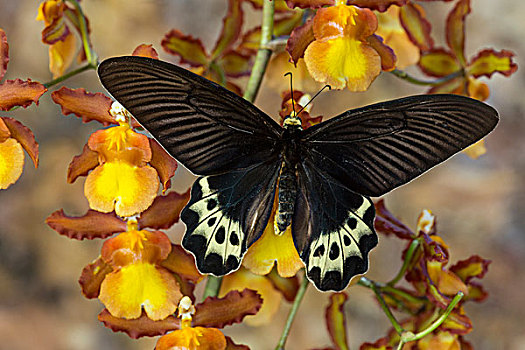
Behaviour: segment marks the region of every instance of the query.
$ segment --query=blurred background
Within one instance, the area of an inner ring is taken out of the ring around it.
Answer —
[[[524,30],[525,2],[517,0],[471,0],[473,9],[467,20],[466,53],[469,58],[482,48],[509,49],[515,53],[519,69],[510,79],[497,75],[488,81],[491,93],[488,103],[497,108],[502,118],[499,127],[486,138],[488,153],[475,161],[462,153],[409,184],[385,196],[387,207],[413,229],[421,209],[431,209],[437,217],[439,233],[450,247],[451,263],[477,254],[492,261],[488,275],[481,281],[491,296],[482,304],[468,303],[466,309],[475,327],[466,338],[473,343],[475,349],[525,349],[525,304],[522,299],[525,288],[525,216],[523,210],[525,199],[525,119],[525,79],[522,73],[525,54]],[[70,215],[83,215],[88,208],[83,192],[83,177],[72,184],[66,184],[66,171],[71,158],[80,153],[90,134],[101,126],[95,123],[84,124],[76,117],[64,117],[47,92],[40,100],[40,105],[9,112],[1,112],[1,116],[13,116],[32,129],[40,145],[40,166],[36,171],[27,156],[23,174],[16,184],[0,193],[0,349],[81,350],[152,349],[156,341],[151,339],[131,340],[123,333],[113,333],[96,320],[103,306],[96,300],[87,300],[81,294],[77,281],[83,267],[98,256],[102,241],[75,241],[59,235],[44,223],[45,218],[61,207]],[[226,0],[84,0],[82,5],[91,25],[93,47],[100,58],[130,54],[140,43],[153,44],[162,59],[177,62],[177,58],[162,51],[160,42],[164,34],[174,28],[200,38],[208,49],[212,48],[219,33],[226,8]],[[31,0],[0,0],[0,26],[7,33],[10,59],[6,79],[22,78],[45,82],[52,79],[48,69],[48,47],[41,42],[43,23],[35,21],[39,2]],[[379,101],[427,91],[383,72],[366,93],[326,92],[316,99],[311,115],[323,115],[327,118],[348,109]],[[356,349],[365,341],[372,342],[386,334],[389,324],[370,291],[357,286],[347,290],[349,297],[346,308],[348,334],[351,348]],[[286,349],[308,349],[325,347],[331,345],[324,323],[324,309],[328,302],[327,296],[310,287],[293,327]],[[277,343],[290,306],[284,303],[273,323],[258,329],[240,325],[225,328],[237,343],[249,344],[252,349],[270,349]],[[379,245],[371,254],[370,279],[387,282],[399,269],[402,246],[397,240],[381,237]],[[433,27],[433,34],[437,44],[444,43],[443,24],[451,3],[423,3]],[[255,104],[272,116],[277,117],[281,102],[278,91],[264,85]],[[62,85],[72,88],[82,87],[91,92],[103,91],[95,72],[89,71],[66,81]],[[244,4],[246,29],[260,24],[259,12]],[[192,179],[182,171],[173,182],[176,190],[185,191]],[[180,224],[168,232],[176,242],[184,228]]]

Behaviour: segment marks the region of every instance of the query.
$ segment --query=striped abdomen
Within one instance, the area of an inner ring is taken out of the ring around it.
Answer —
[[[297,189],[297,180],[295,167],[285,161],[279,178],[278,193],[278,209],[275,218],[275,232],[277,235],[281,235],[291,223],[292,217],[293,215]]]

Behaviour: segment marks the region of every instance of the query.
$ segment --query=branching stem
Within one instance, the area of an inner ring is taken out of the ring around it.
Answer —
[[[412,76],[401,70],[395,69],[389,72],[397,77],[416,85],[431,86],[436,86],[447,82],[459,77],[463,76],[465,73],[463,69],[457,71],[444,77],[433,80],[423,80]]]
[[[459,302],[463,297],[464,293],[460,291],[455,296],[450,303],[442,315],[426,328],[422,331],[415,334],[411,332],[405,332],[401,335],[401,339],[397,349],[401,349],[405,343],[418,340],[426,336],[432,332],[440,326],[448,317],[452,311]]]
[[[389,282],[386,285],[393,286],[399,282],[404,275],[406,271],[410,264],[411,264],[414,253],[419,245],[419,240],[415,239],[411,242],[411,243],[404,257],[403,264],[400,270],[396,276]]]
[[[381,294],[380,288],[377,283],[365,277],[361,277],[360,281],[357,283],[363,286],[370,288],[374,292],[379,303],[385,314],[388,318],[392,324],[394,328],[398,334],[403,334],[404,330],[390,310],[383,297]]]
[[[73,76],[90,69],[96,69],[89,63],[85,65],[67,73],[59,77],[48,82],[43,84],[46,88],[48,88],[57,84]]]

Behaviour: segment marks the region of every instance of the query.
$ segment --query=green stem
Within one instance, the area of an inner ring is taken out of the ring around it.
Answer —
[[[88,36],[87,24],[82,9],[77,0],[68,0],[75,8],[79,14],[79,20],[81,36],[86,57],[87,62],[94,67],[98,66],[97,65],[97,59],[96,55],[92,52]]]
[[[389,282],[386,285],[393,286],[399,282],[404,275],[407,269],[411,262],[413,256],[416,249],[419,245],[419,240],[415,239],[411,243],[405,255],[403,264],[397,275]]]
[[[59,77],[48,82],[43,84],[46,88],[48,88],[61,82],[73,76],[85,71],[89,69],[93,69],[97,68],[93,66],[89,63],[72,71]]]
[[[389,285],[383,285],[376,283],[376,285],[381,291],[381,292],[398,295],[403,298],[410,301],[415,303],[420,302],[426,298],[419,298],[412,295],[402,290],[401,290]]]
[[[219,83],[224,87],[226,87],[227,79],[224,70],[217,64],[213,61],[210,64],[209,68],[215,72],[219,78]]]
[[[358,283],[363,286],[370,288],[375,294],[381,307],[388,318],[392,324],[397,333],[401,335],[404,331],[404,330],[390,310],[384,299],[381,294],[380,289],[377,283],[365,277],[361,277]]]
[[[439,327],[448,317],[456,305],[457,305],[464,295],[464,292],[458,292],[448,306],[444,313],[430,325],[422,331],[415,334],[411,332],[406,331],[401,334],[401,338],[397,348],[398,350],[402,349],[404,344],[421,339],[429,334]]]
[[[424,337],[432,332],[440,326],[448,317],[452,311],[462,298],[463,298],[464,294],[463,292],[458,292],[448,306],[444,313],[426,329],[412,336],[408,337],[402,338],[402,341],[406,342],[418,340]]]
[[[435,86],[445,83],[456,78],[464,75],[464,71],[465,70],[461,69],[453,73],[441,78],[433,80],[424,80],[414,77],[403,71],[396,69],[389,72],[397,77],[416,85]]]
[[[273,30],[275,1],[265,0],[263,6],[263,14],[262,24],[260,44],[259,47],[248,83],[243,98],[253,103],[260,87],[268,62],[271,56],[272,52],[267,46],[272,38]]]
[[[303,279],[295,298],[284,328],[281,336],[279,342],[274,350],[283,350],[292,325],[294,319],[300,304],[303,298],[307,288],[309,284],[309,280],[307,279],[306,274],[303,277]]]
[[[202,299],[204,300],[208,297],[216,297],[219,293],[222,282],[222,275],[221,277],[217,277],[212,275],[208,275],[206,284]]]

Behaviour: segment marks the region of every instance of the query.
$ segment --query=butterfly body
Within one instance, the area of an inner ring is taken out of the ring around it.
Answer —
[[[297,165],[300,159],[300,143],[299,139],[302,130],[300,117],[294,116],[287,116],[283,122],[283,146],[281,155],[283,160],[278,183],[278,207],[275,222],[275,233],[280,236],[291,224],[297,192]]]
[[[269,221],[277,191],[279,203],[275,223],[278,234],[290,226],[295,247],[305,265],[308,278],[321,290],[343,290],[353,276],[364,273],[368,268],[368,254],[379,242],[374,230],[375,209],[370,197],[382,195],[406,183],[485,136],[498,122],[497,111],[484,103],[457,95],[426,95],[412,96],[347,111],[327,121],[302,130],[296,117],[286,118],[282,128],[267,115],[240,97],[210,81],[169,63],[141,57],[122,57],[105,60],[98,69],[101,81],[106,88],[169,153],[199,177],[192,187],[190,200],[180,216],[187,228],[182,245],[195,256],[200,272],[222,275],[238,269],[246,250],[261,236]]]

